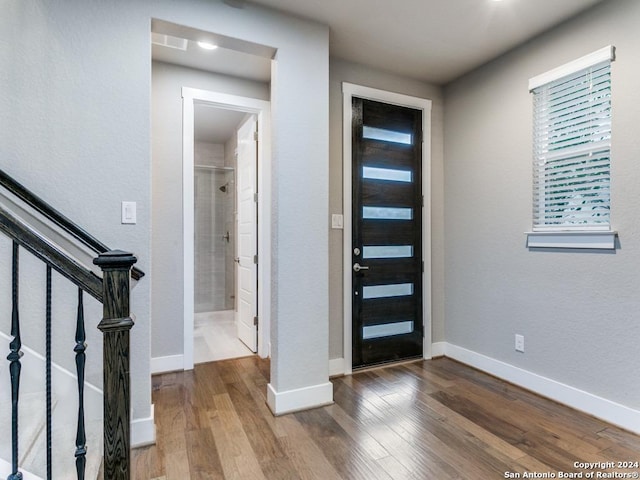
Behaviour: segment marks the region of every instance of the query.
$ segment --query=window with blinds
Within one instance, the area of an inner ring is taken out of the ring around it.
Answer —
[[[530,89],[533,94],[533,231],[584,230],[610,230],[611,63],[614,49],[610,46],[530,80]]]

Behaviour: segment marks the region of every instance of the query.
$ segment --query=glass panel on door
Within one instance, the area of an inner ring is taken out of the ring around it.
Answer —
[[[363,126],[363,138],[403,144],[410,145],[414,142],[411,134],[392,130],[372,127],[368,126]]]
[[[412,172],[409,170],[393,169],[364,166],[363,168],[362,177],[366,179],[371,179],[410,183],[412,180]]]
[[[413,209],[411,208],[378,207],[370,206],[363,206],[363,219],[371,219],[394,220],[411,220],[413,217]]]
[[[413,321],[404,321],[402,322],[397,322],[363,327],[363,340],[372,339],[410,333],[413,331]]]
[[[383,258],[408,258],[413,256],[413,245],[390,245],[386,246],[363,246],[362,253],[364,259]]]

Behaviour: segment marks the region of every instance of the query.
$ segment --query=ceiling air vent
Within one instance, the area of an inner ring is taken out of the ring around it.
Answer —
[[[186,51],[187,47],[188,40],[163,34],[153,33],[152,31],[152,44],[158,45],[179,50]]]

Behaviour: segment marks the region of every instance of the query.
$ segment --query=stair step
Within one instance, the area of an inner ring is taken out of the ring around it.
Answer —
[[[12,472],[12,467],[10,463],[5,461],[0,458],[0,478],[4,479],[9,477]],[[22,476],[23,480],[41,480],[39,477],[25,470],[21,469]]]
[[[43,361],[26,349],[21,360],[22,366],[20,381],[19,410],[19,463],[21,472],[29,472],[29,476],[25,475],[24,479],[46,478],[46,399]],[[52,422],[53,438],[52,447],[53,467],[53,477],[57,480],[76,479],[75,458],[75,442],[78,406],[77,380],[71,376],[54,367],[52,372],[53,378]],[[102,421],[102,393],[94,387],[85,385],[85,424],[87,452],[86,479],[97,479],[102,457],[103,428]],[[0,358],[0,440],[0,479],[5,478],[11,473],[11,393],[8,363]],[[0,350],[8,351],[8,337],[0,332]]]
[[[78,398],[76,389],[70,389],[60,397],[52,414],[52,434],[54,441],[52,447],[53,464],[52,469],[53,478],[57,480],[76,479],[75,454],[77,416],[78,410]],[[92,389],[85,388],[85,427],[87,448],[85,478],[90,479],[96,479],[102,458],[103,429],[102,418],[102,397]],[[36,439],[34,446],[24,459],[22,464],[26,470],[30,471],[39,476],[46,477],[46,434],[44,431],[41,436]]]
[[[76,479],[75,452],[75,428],[69,428],[69,424],[58,424],[54,419],[53,434],[54,441],[52,448],[53,463],[52,468],[52,477],[57,480]],[[102,447],[102,421],[93,420],[86,423],[87,439],[86,443],[87,447],[85,478],[90,479],[96,479],[100,467]],[[36,441],[33,448],[26,457],[22,468],[44,478],[46,477],[46,435],[41,435]]]
[[[20,394],[19,406],[18,410],[19,442],[18,444],[19,462],[21,464],[27,452],[31,450],[33,445],[44,429],[46,413],[45,408],[45,396],[44,392],[31,392],[33,393]],[[11,438],[12,426],[11,398],[10,389],[2,389],[0,392],[0,405],[2,405],[0,412],[0,432],[7,432],[0,442],[0,458],[7,460],[12,458]]]
[[[19,433],[18,437],[19,441],[19,464],[22,465],[24,457],[31,449],[36,440],[45,427],[46,410],[45,375],[42,361],[27,350],[21,359],[21,369],[19,389],[18,421]],[[2,367],[0,373],[0,424],[0,432],[9,432],[9,435],[0,435],[0,458],[9,461],[12,457],[11,439],[12,423],[11,392],[9,361],[2,361]],[[4,334],[0,334],[0,350],[9,351],[10,337]]]

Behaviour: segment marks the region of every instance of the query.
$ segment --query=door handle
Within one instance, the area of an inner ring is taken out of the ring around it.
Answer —
[[[362,266],[358,263],[356,263],[353,265],[353,269],[355,272],[359,272],[362,270],[369,270],[369,267],[367,266]]]

